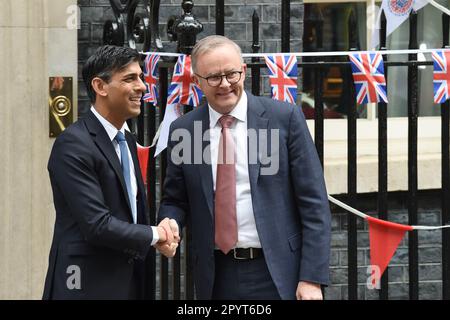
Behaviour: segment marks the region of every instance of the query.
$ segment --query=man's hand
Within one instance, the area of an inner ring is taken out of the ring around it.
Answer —
[[[169,220],[169,225],[172,232],[174,241],[176,241],[178,244],[180,241],[179,228],[177,223],[176,220],[172,219]]]
[[[298,284],[297,288],[296,293],[297,300],[323,300],[322,292],[321,289],[320,284],[313,283],[309,282],[301,281]]]
[[[162,254],[168,258],[171,258],[175,256],[177,247],[178,247],[178,243],[174,242],[170,244],[164,243],[163,244],[159,243],[155,244],[155,246],[161,254]]]
[[[165,218],[165,219],[161,221],[157,228],[160,238],[158,242],[155,246],[159,252],[169,258],[174,256],[180,240],[178,225],[174,219]]]

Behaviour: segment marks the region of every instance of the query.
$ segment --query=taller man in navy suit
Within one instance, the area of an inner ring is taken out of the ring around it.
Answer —
[[[168,146],[168,164],[159,214],[160,219],[173,217],[181,228],[189,222],[192,240],[194,278],[197,298],[205,299],[322,299],[321,286],[329,283],[330,227],[330,213],[322,169],[301,108],[291,104],[254,96],[243,90],[246,70],[239,46],[223,36],[209,36],[199,41],[192,51],[192,65],[195,80],[206,97],[207,103],[179,118],[171,125]]]
[[[125,128],[125,121],[140,114],[141,98],[146,88],[142,80],[142,71],[139,64],[139,55],[137,51],[126,47],[102,46],[87,61],[83,69],[83,76],[92,105],[86,116],[67,128],[56,140],[51,153],[48,165],[56,212],[56,218],[43,299],[140,299],[152,297],[152,285],[150,257],[155,252],[150,246],[155,245],[165,256],[173,256],[176,246],[177,230],[172,229],[174,221],[164,220],[159,227],[150,227],[144,186],[137,157],[136,140]]]

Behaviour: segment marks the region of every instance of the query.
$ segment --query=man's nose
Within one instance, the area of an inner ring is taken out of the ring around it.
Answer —
[[[230,82],[228,81],[226,76],[223,76],[222,79],[220,86],[221,87],[227,87],[231,86]]]
[[[138,89],[143,92],[147,91],[146,90],[146,86],[144,82],[140,77],[138,83],[139,84]]]

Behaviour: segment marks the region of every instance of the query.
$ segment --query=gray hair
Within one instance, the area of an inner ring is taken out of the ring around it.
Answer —
[[[208,52],[213,49],[226,45],[231,45],[236,51],[239,55],[242,63],[244,62],[242,56],[242,52],[240,47],[233,41],[224,36],[216,35],[212,35],[204,38],[198,41],[194,47],[191,54],[191,58],[192,68],[194,72],[196,72],[197,60],[198,57]]]

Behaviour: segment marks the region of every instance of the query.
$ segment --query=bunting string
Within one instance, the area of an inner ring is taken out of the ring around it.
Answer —
[[[336,56],[347,56],[356,52],[363,53],[379,53],[383,55],[394,55],[417,54],[421,53],[426,54],[430,54],[437,50],[442,50],[446,51],[446,49],[438,48],[440,49],[412,49],[390,50],[379,50],[357,51],[336,51],[314,52],[304,52],[274,53],[242,53],[243,58],[265,58],[266,56],[273,55],[287,54],[292,55],[299,57],[313,57]],[[184,54],[175,53],[161,52],[139,52],[144,55],[152,54],[156,53],[161,56],[172,57],[178,57]]]
[[[446,8],[440,4],[434,1],[434,0],[430,0],[432,1],[427,2],[436,8],[440,10],[446,14],[450,16],[450,10]]]
[[[371,216],[369,216],[354,208],[344,203],[329,195],[328,196],[328,200],[333,203],[342,208],[362,218],[368,220],[366,219]],[[412,228],[416,230],[434,230],[446,228],[450,228],[450,225],[436,226],[427,226],[413,225]]]

